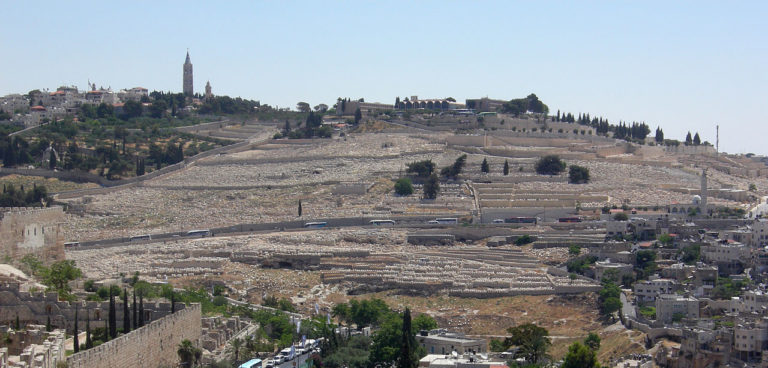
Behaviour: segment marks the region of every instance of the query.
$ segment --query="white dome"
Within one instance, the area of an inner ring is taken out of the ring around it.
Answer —
[[[702,200],[701,196],[697,195],[694,195],[692,198],[692,203],[695,205],[700,205]]]

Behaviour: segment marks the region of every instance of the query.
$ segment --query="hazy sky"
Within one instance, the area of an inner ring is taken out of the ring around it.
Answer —
[[[715,125],[719,123],[721,151],[768,154],[768,123],[768,2],[598,1],[565,2],[531,1],[312,1],[237,1],[228,2],[162,1],[89,2],[5,1],[0,16],[0,95],[71,84],[84,89],[88,80],[115,90],[139,85],[152,90],[182,91],[182,67],[187,47],[194,65],[195,90],[201,92],[209,79],[214,93],[260,100],[271,105],[295,107],[297,101],[332,105],[338,96],[392,103],[397,96],[417,95],[422,98],[454,97],[458,100],[480,97],[511,99],[536,93],[553,111],[586,112],[612,120],[646,121],[653,131],[660,124],[667,138],[683,139],[687,131],[699,132],[704,140],[715,142]]]

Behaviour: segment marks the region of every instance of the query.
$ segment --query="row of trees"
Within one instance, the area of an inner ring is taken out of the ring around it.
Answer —
[[[539,159],[535,165],[536,172],[541,175],[558,175],[566,169],[567,164],[556,155],[548,155]],[[569,169],[569,183],[576,184],[582,184],[590,182],[590,174],[588,168],[576,165],[571,165]]]
[[[45,186],[41,185],[39,186],[33,183],[33,188],[27,191],[26,192],[23,185],[17,190],[13,184],[4,184],[2,195],[0,195],[0,207],[37,207],[48,206],[52,199],[48,196],[48,192]]]

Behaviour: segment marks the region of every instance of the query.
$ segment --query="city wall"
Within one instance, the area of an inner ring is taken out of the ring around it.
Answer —
[[[179,361],[177,351],[178,346],[182,340],[190,340],[194,345],[198,345],[202,334],[201,309],[200,304],[193,304],[183,310],[170,315],[94,348],[72,355],[67,360],[68,368],[94,368],[109,367],[116,368],[177,366]]]
[[[62,208],[57,206],[46,208],[0,208],[0,250],[3,257],[8,257],[13,260],[19,260],[29,254],[37,256],[40,260],[46,263],[64,259],[64,251],[63,242],[59,234],[59,225],[65,221],[65,216]]]
[[[22,324],[45,325],[50,317],[51,324],[56,328],[63,328],[70,332],[73,328],[75,309],[78,308],[78,330],[85,330],[87,314],[90,315],[91,327],[104,327],[108,318],[109,306],[109,301],[100,302],[92,301],[77,303],[72,303],[64,301],[59,301],[57,292],[48,293],[38,292],[33,293],[20,291],[18,283],[4,282],[0,284],[0,324],[10,324],[15,321],[17,315]],[[145,321],[151,321],[171,314],[171,303],[155,303],[144,300],[144,313]],[[120,328],[123,324],[123,304],[121,300],[116,300],[116,323]],[[186,308],[184,303],[176,303],[176,311]]]

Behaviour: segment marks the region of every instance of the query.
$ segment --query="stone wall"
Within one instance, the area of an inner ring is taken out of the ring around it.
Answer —
[[[63,240],[60,236],[59,227],[65,220],[65,216],[61,206],[46,208],[0,208],[0,254],[7,256],[14,260],[19,260],[29,254],[35,255],[46,264],[55,261],[64,259],[64,253]]]
[[[67,360],[68,368],[91,368],[110,367],[115,368],[177,366],[179,361],[177,353],[178,346],[182,340],[187,339],[197,346],[201,336],[202,327],[201,320],[201,308],[199,304],[192,304],[183,310],[170,315],[94,348],[70,356]]]
[[[91,328],[104,327],[108,317],[109,301],[101,302],[92,301],[73,303],[58,300],[58,294],[54,292],[48,293],[35,293],[23,292],[19,290],[19,285],[9,282],[2,282],[0,286],[0,324],[10,325],[18,315],[20,322],[24,325],[34,324],[39,325],[45,325],[49,317],[52,324],[55,328],[63,328],[71,332],[76,306],[79,310],[78,328],[81,332],[85,329],[86,313],[90,312]],[[156,303],[144,300],[145,322],[159,319],[171,313],[171,303]],[[118,328],[123,326],[123,302],[116,297],[116,318]],[[185,309],[184,303],[176,303],[176,310]]]

